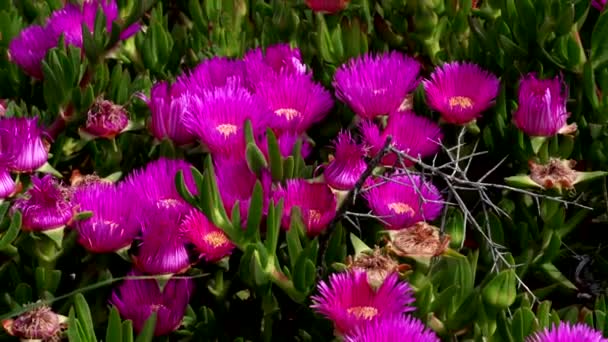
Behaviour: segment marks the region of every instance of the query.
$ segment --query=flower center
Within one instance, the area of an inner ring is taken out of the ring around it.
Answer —
[[[226,138],[231,135],[236,134],[237,130],[237,126],[232,124],[221,124],[217,126],[216,125],[216,130],[219,132]]]
[[[317,223],[319,222],[321,218],[321,214],[320,211],[316,210],[310,210],[308,211],[309,217],[309,221],[312,222]]]
[[[352,315],[359,319],[363,319],[370,320],[375,317],[378,313],[378,311],[375,307],[367,306],[357,306],[347,309],[348,314]]]
[[[284,117],[289,121],[290,121],[297,117],[301,117],[302,116],[301,112],[296,109],[292,108],[281,108],[276,110],[275,109],[275,114],[279,116]]]
[[[414,215],[415,211],[407,204],[402,202],[394,202],[388,204],[388,208],[396,214],[400,214],[398,215],[405,214]]]
[[[470,97],[460,96],[454,96],[449,99],[449,104],[452,109],[455,107],[459,107],[462,109],[469,109],[473,107],[473,101]]]
[[[214,231],[207,234],[203,237],[203,240],[214,247],[218,247],[228,243],[228,240],[225,235],[221,232],[217,231]]]
[[[162,304],[152,304],[151,307],[151,311],[153,312],[157,312],[161,309],[166,307]]]
[[[180,204],[179,200],[170,198],[165,198],[167,199],[162,199],[157,202],[157,206],[160,208],[170,208],[178,206]]]

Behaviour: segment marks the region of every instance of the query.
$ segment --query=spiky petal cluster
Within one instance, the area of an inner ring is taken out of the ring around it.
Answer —
[[[223,231],[211,223],[204,214],[194,208],[186,217],[183,221],[181,227],[181,232],[187,240],[193,244],[202,257],[208,262],[216,262],[231,254],[235,247]]]
[[[37,177],[32,177],[32,186],[27,192],[26,196],[18,199],[14,204],[13,209],[20,210],[22,214],[22,229],[35,231],[52,229],[64,226],[69,222],[73,215],[72,206],[66,197],[66,189],[61,186],[51,175],[47,175],[41,178]]]
[[[138,203],[118,187],[111,183],[101,182],[77,187],[72,198],[73,205],[80,211],[92,211],[92,217],[74,222],[74,227],[79,234],[78,242],[88,250],[95,253],[105,253],[114,252],[130,245],[140,230],[137,213]]]
[[[13,157],[10,163],[10,170],[17,172],[30,172],[35,170],[45,164],[48,158],[48,152],[42,140],[43,132],[38,125],[38,118],[20,118],[13,117],[9,118],[0,118],[0,132],[3,136],[3,148],[10,149],[10,153]]]
[[[10,60],[22,69],[28,75],[38,79],[43,79],[43,74],[41,64],[46,55],[47,51],[56,45],[57,41],[50,32],[43,27],[38,25],[33,25],[21,31],[9,44],[9,56]]]
[[[396,112],[390,115],[385,129],[381,131],[380,127],[371,121],[365,121],[361,123],[361,133],[364,141],[369,148],[370,154],[374,155],[380,152],[385,143],[386,139],[389,135],[392,137],[392,146],[401,152],[415,159],[431,156],[438,152],[440,148],[440,142],[443,136],[440,128],[436,123],[425,117],[419,116],[409,111],[407,112]],[[394,165],[398,160],[396,153],[389,153],[382,159],[382,163],[386,165]],[[409,159],[403,159],[404,163],[408,166],[414,164]]]
[[[344,102],[360,117],[370,119],[380,115],[387,115],[399,109],[409,93],[415,89],[418,83],[418,74],[420,70],[420,64],[412,58],[397,52],[390,52],[379,55],[368,54],[350,60],[336,71],[333,82],[337,97]]]
[[[310,75],[305,64],[303,64],[299,48],[293,48],[288,44],[281,43],[267,46],[264,52],[261,48],[251,49],[245,54],[244,59],[248,80],[251,88],[255,89],[260,82],[272,80],[282,74],[297,75]]]
[[[356,327],[348,334],[344,338],[344,342],[388,342],[405,341],[428,342],[440,342],[440,340],[434,332],[426,327],[420,320],[412,316],[395,315],[387,318],[370,321]]]
[[[118,134],[127,127],[129,120],[127,113],[123,107],[106,100],[99,100],[88,110],[85,129],[89,134],[100,137],[108,138],[112,138]]]
[[[560,322],[559,325],[555,325],[528,337],[526,341],[529,342],[568,342],[572,341],[581,342],[608,342],[608,339],[603,337],[601,332],[593,329],[584,323],[573,324],[569,322]]]
[[[362,146],[356,143],[348,131],[341,131],[334,142],[335,148],[335,154],[333,160],[330,161],[324,171],[324,178],[327,184],[334,189],[343,190],[348,190],[352,188],[366,169],[367,165],[364,159],[365,151]]]
[[[283,228],[289,229],[291,220],[291,211],[293,207],[299,207],[302,220],[309,236],[313,236],[317,235],[325,229],[334,217],[336,213],[337,205],[335,197],[330,188],[325,183],[311,183],[303,179],[286,180],[286,187],[281,186],[273,193],[274,202],[277,203],[280,199],[284,199],[283,215],[281,224]]]
[[[166,335],[177,329],[180,325],[185,314],[188,303],[194,289],[194,285],[191,279],[182,279],[170,279],[161,291],[159,285],[155,279],[128,279],[117,288],[113,293],[110,302],[115,305],[123,319],[128,319],[132,321],[134,329],[138,332],[142,330],[145,322],[154,311],[157,314],[156,325],[154,333],[157,336]],[[138,276],[138,273],[131,272],[129,276]]]
[[[519,87],[518,100],[518,108],[513,114],[513,121],[517,127],[529,136],[535,137],[540,136],[548,137],[558,134],[566,125],[569,114],[566,109],[567,93],[566,86],[560,78],[548,79],[538,79],[535,74],[529,74],[522,77]]]
[[[121,186],[124,192],[130,196],[134,200],[138,201],[140,210],[171,208],[178,208],[180,212],[185,214],[190,208],[186,201],[181,197],[177,190],[175,183],[175,179],[178,172],[182,171],[186,186],[190,192],[194,194],[197,192],[190,168],[191,166],[187,161],[162,158],[148,163],[145,167],[135,170],[125,178]]]
[[[243,156],[245,149],[244,127],[246,120],[251,120],[255,135],[261,133],[266,126],[266,120],[272,115],[259,99],[252,95],[246,89],[231,85],[206,91],[199,95],[192,97],[192,103],[185,115],[183,121],[188,130],[198,137],[210,152],[215,155],[219,154],[227,156]]]
[[[187,77],[182,76],[182,80],[189,88],[193,93],[199,93],[206,89],[211,89],[217,87],[223,87],[229,84],[245,85],[246,75],[244,61],[232,59],[225,57],[214,57],[204,61],[197,65]]]
[[[336,13],[346,8],[350,0],[306,0],[306,3],[310,9],[316,12],[332,14],[332,13]]]
[[[378,180],[377,185],[366,191],[364,195],[368,202],[370,208],[374,214],[384,221],[389,229],[400,229],[407,228],[420,221],[431,221],[437,218],[441,213],[443,207],[441,194],[433,184],[425,181],[422,177],[415,175],[396,175],[387,180]]]
[[[84,22],[93,33],[96,17],[101,11],[106,19],[106,29],[109,34],[112,30],[112,23],[119,18],[119,9],[116,0],[84,0],[82,11]],[[120,33],[120,39],[126,39],[136,34],[141,28],[139,23],[134,23]]]
[[[287,132],[301,133],[305,132],[311,125],[318,122],[324,118],[333,105],[333,101],[331,95],[324,87],[317,83],[307,75],[295,74],[282,74],[275,79],[272,79],[265,82],[261,82],[256,89],[256,93],[264,102],[269,107],[273,114],[268,126],[277,132],[289,131]]]
[[[187,92],[183,91],[181,87],[164,82],[158,82],[151,88],[150,98],[146,100],[151,113],[151,119],[149,123],[149,129],[155,138],[160,139],[168,138],[177,144],[182,145],[194,142],[196,137],[187,130],[183,123],[182,119],[190,103],[190,96]]]
[[[389,275],[379,288],[375,289],[368,283],[366,272],[351,271],[331,275],[328,283],[321,281],[318,286],[319,294],[312,297],[313,304],[312,308],[332,321],[339,332],[343,334],[351,332],[354,328],[367,322],[403,314],[416,309],[411,305],[414,301],[413,292],[408,283],[400,281],[396,273]]]
[[[445,64],[438,68],[431,74],[430,79],[423,82],[428,104],[433,109],[441,113],[443,119],[449,123],[463,125],[481,116],[482,112],[489,108],[492,104],[492,100],[497,96],[500,84],[496,76],[482,69],[477,64],[453,62]]]
[[[16,184],[11,175],[9,171],[5,168],[0,167],[0,199],[6,198],[10,196],[15,192],[17,188]]]
[[[150,211],[146,216],[141,218],[142,230],[142,241],[136,256],[134,258],[134,263],[139,270],[147,274],[152,274],[156,275],[181,273],[187,270],[190,266],[190,262],[188,252],[185,246],[186,241],[180,233],[180,225],[184,217],[184,213],[178,208],[161,208]]]

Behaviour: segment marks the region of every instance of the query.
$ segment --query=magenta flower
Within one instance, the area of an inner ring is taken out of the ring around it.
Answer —
[[[43,132],[38,125],[38,118],[22,118],[13,117],[9,118],[0,118],[0,129],[3,133],[3,149],[11,149],[10,153],[13,157],[11,161],[9,169],[16,172],[32,172],[45,164],[48,158],[48,152],[43,142],[42,138]]]
[[[182,76],[182,80],[189,88],[191,92],[198,94],[205,90],[212,89],[218,87],[223,87],[229,84],[244,85],[246,80],[245,65],[243,61],[224,57],[213,57],[212,59],[205,60],[195,67],[187,77]]]
[[[310,141],[306,136],[295,133],[285,132],[276,137],[279,149],[282,157],[287,158],[293,154],[294,148],[299,138],[302,142],[301,151],[301,155],[304,160],[309,156],[312,151],[313,147],[310,142]],[[268,161],[269,159],[269,154],[266,133],[258,138],[257,144],[258,146],[265,156]]]
[[[390,274],[376,290],[369,284],[366,273],[356,270],[351,272],[344,272],[331,275],[328,283],[321,281],[318,286],[319,294],[311,297],[313,303],[312,308],[332,321],[339,332],[343,334],[351,332],[355,328],[369,321],[374,321],[416,310],[411,304],[415,301],[412,289],[408,283],[400,281],[396,273]]]
[[[443,200],[441,195],[436,187],[419,176],[415,175],[398,175],[390,178],[391,179],[377,181],[375,185],[365,192],[364,196],[368,202],[369,206],[373,213],[386,223],[387,228],[396,230],[407,228],[420,221],[431,221],[435,219],[440,215],[443,208]]]
[[[223,231],[210,222],[204,214],[194,208],[183,221],[181,227],[181,232],[184,236],[186,240],[192,243],[203,258],[208,262],[216,262],[231,254],[235,246],[229,239]]]
[[[266,122],[272,114],[258,99],[249,93],[246,89],[231,85],[206,91],[200,96],[193,96],[189,110],[185,113],[183,121],[188,130],[198,137],[204,146],[214,155],[220,154],[227,156],[244,156],[245,146],[244,126],[247,119],[251,120],[255,135],[260,134],[266,127]]]
[[[382,148],[388,135],[392,136],[392,144],[394,148],[415,159],[427,157],[436,154],[441,147],[439,143],[443,137],[440,128],[436,123],[425,117],[418,116],[411,112],[395,112],[389,116],[386,128],[382,132],[378,125],[370,121],[364,121],[361,125],[361,131],[364,141],[369,148],[369,152],[373,155],[377,154]],[[394,165],[398,160],[398,156],[394,153],[388,153],[382,160],[383,165]],[[404,163],[408,166],[413,165],[413,162],[405,158]]]
[[[42,64],[47,52],[57,44],[57,39],[53,37],[51,33],[41,26],[36,25],[32,25],[21,31],[18,36],[11,40],[9,47],[9,59],[23,70],[27,74],[32,77],[39,79],[43,79]]]
[[[429,80],[423,81],[428,103],[431,108],[441,113],[443,119],[449,123],[461,125],[476,119],[487,109],[492,105],[492,101],[498,94],[500,83],[496,76],[482,69],[475,64],[464,62],[454,62],[444,64],[432,73]]]
[[[100,9],[101,9],[106,19],[106,31],[111,34],[112,30],[112,23],[118,19],[119,19],[119,9],[116,0],[85,0],[82,10],[84,22],[93,33],[96,17]],[[125,29],[120,35],[120,39],[124,40],[136,34],[141,28],[139,24],[135,23]]]
[[[83,47],[82,24],[85,21],[80,6],[69,3],[61,9],[54,11],[48,19],[47,28],[53,38],[57,40],[63,35],[66,44],[82,48]]]
[[[528,337],[525,341],[530,342],[569,342],[573,341],[580,342],[608,342],[608,339],[604,338],[601,332],[593,329],[584,323],[573,324],[569,322],[560,322],[558,326],[553,326]]]
[[[6,168],[0,166],[0,200],[8,197],[15,193],[17,186],[10,173]]]
[[[71,219],[73,215],[73,207],[68,201],[66,189],[61,186],[51,175],[47,175],[42,178],[36,177],[32,177],[32,186],[27,192],[25,196],[16,200],[13,209],[22,211],[22,226],[25,231],[37,231],[55,229],[66,225]]]
[[[255,89],[260,82],[267,81],[277,78],[280,74],[297,75],[306,75],[311,76],[302,60],[299,48],[293,48],[288,44],[281,43],[267,46],[264,52],[261,48],[250,50],[245,54],[244,59],[247,75],[251,88]]]
[[[306,0],[306,3],[310,9],[316,12],[332,14],[332,13],[336,13],[346,8],[350,0]]]
[[[108,138],[113,138],[128,126],[129,121],[128,114],[123,107],[106,100],[100,100],[93,104],[92,108],[88,111],[85,131],[94,136]]]
[[[350,190],[356,183],[367,167],[364,157],[366,153],[363,147],[356,143],[348,131],[341,131],[334,143],[335,147],[335,154],[333,159],[327,165],[324,172],[324,178],[327,184],[331,187],[338,190]]]
[[[336,71],[334,78],[334,85],[337,97],[344,102],[359,116],[366,119],[371,119],[377,116],[386,115],[400,109],[407,95],[418,86],[418,74],[420,70],[420,64],[414,59],[398,52],[390,52],[379,55],[368,54],[350,60]]]
[[[185,245],[187,241],[184,238],[180,233],[180,226],[184,217],[184,213],[178,208],[160,208],[158,209],[149,211],[141,220],[142,228],[142,241],[136,256],[134,258],[134,263],[137,268],[144,273],[157,275],[182,273],[190,267],[190,262],[188,252]]]
[[[344,342],[388,342],[405,341],[428,342],[439,342],[441,341],[433,331],[429,329],[418,319],[412,316],[395,315],[390,317],[369,321],[357,326],[348,334],[344,338]]]
[[[269,126],[278,133],[286,131],[296,133],[303,133],[312,125],[322,120],[333,106],[333,102],[331,94],[322,86],[318,84],[307,75],[295,74],[281,74],[278,78],[260,82],[256,89],[256,93],[272,111],[273,115],[269,121]]]
[[[289,229],[291,220],[291,211],[292,207],[299,207],[301,214],[301,218],[309,236],[315,236],[325,230],[336,214],[337,204],[335,197],[330,188],[325,183],[311,183],[304,179],[291,179],[286,181],[286,187],[279,186],[273,195],[274,203],[278,203],[281,198],[284,199],[283,214],[281,224],[284,229]]]
[[[137,214],[138,202],[126,194],[118,187],[111,183],[100,182],[76,188],[72,198],[72,203],[78,211],[92,211],[92,217],[82,220],[77,220],[73,224],[79,236],[78,240],[81,245],[89,251],[95,253],[107,253],[114,252],[129,246],[140,231],[140,227]]]
[[[143,328],[145,322],[154,311],[157,315],[155,330],[155,335],[158,336],[169,334],[175,330],[180,326],[184,316],[194,288],[193,280],[189,279],[179,278],[175,278],[168,281],[161,292],[158,282],[154,279],[127,279],[113,292],[110,300],[111,304],[115,305],[123,319],[132,321],[135,332],[140,332]],[[131,272],[128,276],[137,276],[141,274],[135,272]]]
[[[146,101],[151,112],[151,119],[149,123],[149,130],[157,140],[162,140],[167,137],[178,145],[183,145],[191,143],[195,141],[194,135],[189,132],[183,124],[182,119],[190,103],[190,95],[181,91],[181,87],[177,85],[172,86],[165,82],[158,82],[151,88],[150,98]]]
[[[592,0],[592,4],[597,10],[601,11],[605,8],[607,0]]]
[[[129,194],[132,199],[138,201],[138,207],[145,212],[148,210],[158,208],[178,208],[184,214],[188,212],[190,208],[187,203],[178,192],[175,183],[176,176],[179,171],[183,171],[185,183],[190,192],[194,194],[198,193],[191,171],[191,166],[188,162],[181,160],[174,160],[165,158],[161,158],[157,160],[149,162],[145,167],[132,171],[124,180],[121,185],[124,193]]]
[[[548,79],[538,79],[535,74],[529,74],[521,78],[519,89],[518,98],[518,108],[513,114],[513,120],[515,125],[526,134],[533,137],[538,136],[542,136],[549,137],[557,134],[567,126],[567,120],[570,114],[567,112],[566,103],[568,95],[566,86],[560,78]]]

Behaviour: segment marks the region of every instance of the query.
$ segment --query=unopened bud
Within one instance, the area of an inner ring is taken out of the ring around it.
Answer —
[[[87,118],[85,130],[88,133],[94,136],[108,138],[112,138],[118,134],[127,127],[129,121],[127,113],[123,107],[106,100],[98,100],[93,105],[87,114]]]

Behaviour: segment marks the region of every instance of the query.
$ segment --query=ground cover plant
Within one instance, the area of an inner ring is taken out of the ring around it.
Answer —
[[[608,13],[602,0],[174,0],[7,0],[0,2],[0,312],[1,340],[78,341],[561,341],[608,342],[607,292],[608,196]]]

